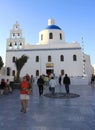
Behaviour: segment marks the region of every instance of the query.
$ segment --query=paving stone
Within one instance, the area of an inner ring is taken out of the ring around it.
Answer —
[[[75,98],[59,98],[60,96],[60,94],[65,94],[65,90],[63,85],[61,88],[61,90],[59,86],[57,86],[56,91],[57,97],[59,93],[59,97],[53,98],[48,98],[45,96],[43,96],[50,93],[47,87],[44,89],[44,95],[42,96],[40,97],[38,92],[38,88],[35,84],[33,91],[33,93],[30,97],[27,113],[22,113],[21,114],[20,109],[19,90],[15,88],[12,94],[4,95],[0,95],[0,130],[95,130],[95,87],[87,86],[82,86],[77,85],[73,86],[70,86],[70,93],[72,94],[76,94],[79,96]]]

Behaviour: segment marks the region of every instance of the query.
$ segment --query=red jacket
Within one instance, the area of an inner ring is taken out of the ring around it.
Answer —
[[[22,81],[20,88],[21,90],[20,89],[20,94],[27,94],[27,90],[31,87],[30,86],[28,81]]]

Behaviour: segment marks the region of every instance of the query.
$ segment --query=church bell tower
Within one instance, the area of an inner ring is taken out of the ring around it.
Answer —
[[[22,29],[21,31],[20,26],[18,22],[17,22],[13,25],[13,29],[11,30],[10,31],[10,36],[7,40],[7,50],[12,49],[10,50],[15,49],[23,49],[25,44],[25,39],[22,34]]]

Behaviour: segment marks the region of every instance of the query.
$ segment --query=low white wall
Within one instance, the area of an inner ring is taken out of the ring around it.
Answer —
[[[90,81],[88,77],[70,77],[71,83],[71,85],[88,85]]]
[[[79,76],[73,76],[75,77],[70,77],[71,85],[88,85],[90,82],[90,78],[86,76],[85,77]],[[59,85],[58,81],[58,77],[56,77],[56,80]],[[63,83],[63,81],[61,81],[62,85]],[[63,80],[64,76],[62,79]]]

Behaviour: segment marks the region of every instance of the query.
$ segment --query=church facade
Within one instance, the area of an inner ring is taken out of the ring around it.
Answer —
[[[42,74],[47,75],[51,74],[52,73],[58,76],[61,74],[67,74],[70,76],[74,77],[78,76],[80,77],[85,76],[90,77],[92,73],[92,68],[90,60],[90,56],[84,53],[83,50],[83,49],[78,42],[68,43],[65,40],[64,32],[59,26],[55,25],[55,21],[52,19],[50,19],[49,18],[47,27],[43,30],[39,32],[39,39],[38,43],[34,45],[30,44],[27,44],[26,42],[19,24],[16,22],[13,26],[12,30],[10,32],[10,36],[7,40],[6,51],[6,61],[7,75],[14,76],[16,75],[16,69],[15,64],[14,62],[16,58],[20,58],[23,55],[25,55],[29,57],[28,61],[27,62],[22,69],[20,75],[21,77],[27,74],[32,75],[35,77],[36,77]]]

